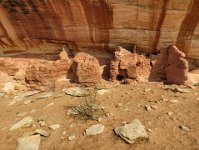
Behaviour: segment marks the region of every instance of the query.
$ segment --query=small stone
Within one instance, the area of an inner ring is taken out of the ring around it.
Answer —
[[[199,101],[199,98],[196,98],[197,101]]]
[[[99,124],[102,120],[102,118],[100,116],[98,119]]]
[[[53,102],[51,103],[50,103],[47,105],[45,106],[48,107],[52,106],[56,103]]]
[[[101,89],[103,90],[99,90],[98,89],[97,94],[101,96],[107,93],[110,93],[110,91],[105,89]]]
[[[16,150],[39,150],[40,145],[41,137],[40,135],[34,135],[32,136],[27,136],[20,138],[17,139],[17,141],[18,145]]]
[[[178,101],[174,99],[173,99],[168,102],[172,103],[178,103]]]
[[[115,106],[118,107],[122,107],[124,105],[121,103],[119,103]]]
[[[179,129],[181,129],[188,132],[190,131],[189,127],[183,125],[179,127],[181,128]]]
[[[49,128],[53,130],[59,129],[60,127],[60,125],[58,124],[53,124],[55,125],[50,125]]]
[[[38,100],[41,99],[49,98],[49,97],[53,96],[53,93],[51,92],[47,93],[45,93],[45,94],[37,98]]]
[[[89,94],[87,90],[79,87],[73,87],[71,88],[65,89],[63,90],[67,96],[68,95],[78,97],[84,97],[88,95]]]
[[[70,115],[78,115],[80,113],[78,111],[72,108],[71,108],[67,110],[67,114]]]
[[[86,129],[86,135],[97,135],[102,133],[105,127],[104,125],[100,124],[95,124],[97,125],[93,125]]]
[[[38,124],[39,122],[40,127],[43,127],[47,124],[43,121],[39,121]]]
[[[76,137],[76,135],[74,133],[72,136],[71,134],[68,138],[69,141],[73,141]]]
[[[63,136],[61,136],[60,139],[63,140],[66,138]]]
[[[63,130],[62,135],[66,135],[66,131],[64,131]]]
[[[29,104],[33,102],[32,100],[26,100],[28,101],[24,101],[25,106],[26,105]]]
[[[151,108],[154,109],[158,109],[158,107],[154,105],[151,105]]]
[[[12,131],[17,129],[26,127],[30,127],[34,126],[34,122],[32,117],[27,117],[18,122],[13,125],[9,130]]]
[[[147,129],[148,132],[152,132],[152,129],[148,128]]]
[[[115,128],[114,131],[116,135],[117,135],[121,138],[126,142],[130,144],[132,144],[136,142],[137,141],[144,140],[148,140],[148,138],[149,138],[145,128],[138,119],[133,120],[130,124],[126,124],[120,127]]]
[[[49,135],[50,134],[46,131],[42,129],[36,129],[35,132],[36,134],[40,134],[41,136],[48,137]]]
[[[169,116],[173,115],[173,112],[169,112],[167,113]]]
[[[127,122],[125,121],[123,121],[122,124],[123,125],[127,124]]]
[[[152,109],[152,107],[148,105],[145,105],[145,109],[148,111],[151,111]]]

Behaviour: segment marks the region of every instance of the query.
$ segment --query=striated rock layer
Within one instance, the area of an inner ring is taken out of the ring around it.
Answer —
[[[164,49],[171,45],[175,45],[189,57],[189,58],[197,60],[199,59],[199,28],[198,24],[199,20],[199,0],[33,0],[20,0],[18,4],[10,0],[2,0],[0,7],[0,54],[3,56],[10,54],[27,52],[30,53],[39,53],[54,52],[62,45],[66,45],[71,49],[75,50],[90,49],[96,49],[100,50],[112,48],[114,46],[121,45],[126,48],[130,48],[135,44],[139,50],[150,52],[156,52]]]

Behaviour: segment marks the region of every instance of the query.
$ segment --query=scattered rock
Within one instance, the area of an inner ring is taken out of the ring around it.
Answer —
[[[39,150],[40,145],[41,137],[40,135],[34,135],[32,136],[28,136],[20,138],[17,139],[17,141],[18,145],[16,150]]]
[[[168,102],[172,103],[178,103],[178,101],[174,99],[173,99]]]
[[[119,103],[115,106],[118,107],[122,107],[124,105],[121,103]]]
[[[144,140],[148,140],[149,138],[145,128],[138,119],[133,120],[130,124],[126,124],[123,126],[115,128],[114,131],[116,134],[117,135],[121,138],[126,142],[130,144],[132,144],[138,141]]]
[[[101,89],[103,90],[98,90],[97,93],[99,95],[103,95],[107,93],[110,93],[110,91],[105,89]]]
[[[183,125],[179,127],[181,128],[179,129],[181,129],[188,132],[190,131],[189,127]]]
[[[71,108],[67,110],[67,114],[70,115],[78,115],[80,113],[78,111],[72,108]]]
[[[56,103],[53,102],[51,103],[50,103],[47,105],[45,106],[48,107],[52,106]]]
[[[41,99],[49,98],[49,97],[53,96],[53,92],[48,92],[50,93],[45,93],[45,94],[37,98],[38,100]]]
[[[78,97],[84,97],[88,95],[89,94],[86,90],[79,87],[72,87],[74,88],[69,88],[64,90],[64,92],[68,95]]]
[[[48,137],[50,134],[46,131],[42,129],[36,129],[35,132],[36,134],[40,134],[41,136]]]
[[[53,130],[59,129],[60,127],[60,125],[58,124],[53,124],[55,125],[50,125],[49,128]]]
[[[173,115],[173,112],[169,112],[167,113],[169,116]]]
[[[145,105],[145,109],[148,111],[151,111],[152,109],[152,107],[148,105]]]
[[[73,141],[76,137],[76,136],[77,135],[73,134],[69,136],[68,139],[69,141]]]
[[[30,127],[34,126],[34,122],[32,117],[25,117],[25,118],[14,124],[9,130],[12,131],[17,129],[26,127]]]
[[[38,121],[38,122],[41,128],[42,127],[46,125],[45,121]]]
[[[26,100],[28,101],[24,101],[24,103],[25,105],[29,104],[33,102],[33,100]]]
[[[97,125],[93,125],[86,129],[86,135],[97,135],[102,133],[105,127],[104,125],[100,124],[95,124]]]
[[[199,101],[199,98],[196,98],[197,101]]]

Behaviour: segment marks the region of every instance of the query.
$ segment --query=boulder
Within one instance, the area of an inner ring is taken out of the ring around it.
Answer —
[[[188,79],[188,62],[185,58],[185,54],[179,50],[176,46],[170,46],[168,50],[168,58],[166,71],[166,75],[167,81],[168,83],[180,85],[181,84],[185,84],[185,83]]]
[[[34,135],[32,136],[28,136],[22,137],[17,139],[18,146],[17,146],[16,150],[39,150],[40,145],[41,137],[40,135]]]
[[[74,59],[73,71],[75,75],[75,79],[77,83],[86,83],[91,84],[100,83],[101,81],[101,77],[100,66],[98,60],[94,57],[88,54],[82,52],[77,54]]]
[[[148,140],[149,138],[145,128],[142,124],[138,119],[133,120],[130,124],[126,124],[120,127],[115,128],[114,131],[116,135],[117,135],[126,142],[130,144],[132,144],[136,142],[144,140]]]
[[[113,81],[114,81],[120,77],[125,80],[128,78],[130,79],[134,79],[140,81],[147,81],[150,73],[151,66],[150,68],[150,60],[145,57],[141,55],[135,54],[137,53],[132,53],[129,51],[121,47],[117,47],[115,50],[114,54],[114,58],[111,62],[110,69],[110,80]]]

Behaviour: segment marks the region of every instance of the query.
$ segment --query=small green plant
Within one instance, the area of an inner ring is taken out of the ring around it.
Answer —
[[[71,114],[72,115],[77,117],[80,118],[88,120],[90,119],[91,120],[97,120],[99,117],[100,116],[104,113],[102,109],[99,108],[99,103],[97,101],[97,90],[99,90],[95,87],[96,88],[91,88],[81,87],[85,92],[84,100],[82,104],[78,105],[74,105],[67,107],[69,109],[75,113]]]

